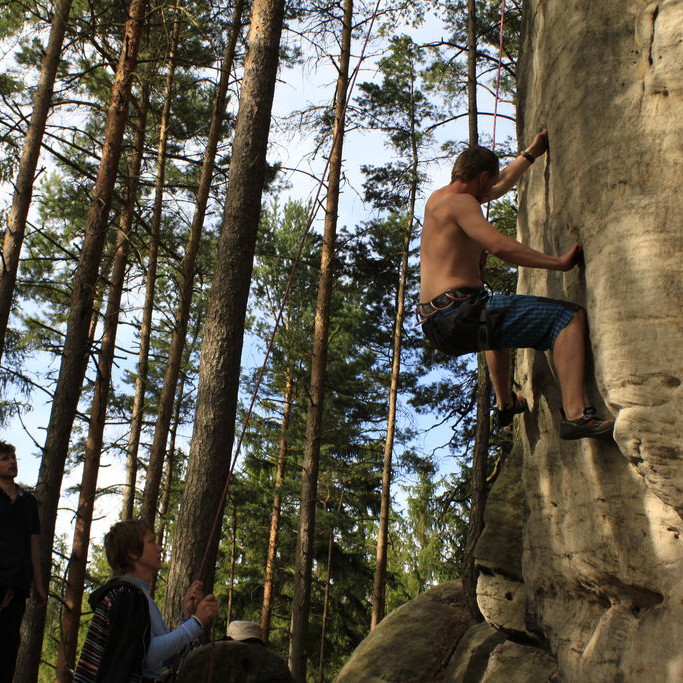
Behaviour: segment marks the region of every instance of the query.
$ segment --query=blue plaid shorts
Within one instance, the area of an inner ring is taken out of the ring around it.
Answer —
[[[557,337],[570,321],[580,306],[570,302],[542,297],[523,295],[510,295],[492,294],[486,305],[486,309],[490,311],[504,310],[501,324],[496,335],[494,349],[512,348],[532,348],[540,350],[551,349]]]

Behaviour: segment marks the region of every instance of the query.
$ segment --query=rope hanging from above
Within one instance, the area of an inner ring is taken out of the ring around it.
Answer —
[[[505,0],[501,0],[501,9],[499,29],[499,50],[495,92],[493,121],[492,140],[492,148],[495,152],[496,142],[496,128],[498,113],[499,96],[502,67],[502,62],[504,46],[504,28],[506,5]]]
[[[492,150],[495,151],[496,145],[496,132],[500,94],[500,84],[502,68],[502,63],[504,47],[504,32],[506,5],[506,0],[501,0],[501,7],[499,27],[499,43],[498,60],[494,98],[494,109],[492,131]],[[488,252],[484,250],[481,254],[479,268],[483,279],[483,272],[488,256]],[[488,202],[486,209],[486,220],[489,221],[490,202]]]
[[[320,204],[319,200],[329,167],[331,155],[327,154],[326,164],[318,182],[316,192],[290,273],[269,341],[263,363],[259,372],[248,410],[240,433],[220,500],[216,510],[211,531],[207,539],[201,562],[195,578],[201,577],[205,570],[210,548],[217,533],[232,477],[250,421],[261,384],[273,347],[275,337],[283,316],[285,307],[289,297],[296,271],[301,259],[306,240],[318,211]],[[360,68],[366,58],[366,53],[376,19],[379,15],[381,0],[377,0],[375,8],[370,20],[368,28],[359,58],[350,78],[347,96],[345,100],[342,115],[346,113]],[[332,141],[333,148],[340,132],[336,131]]]

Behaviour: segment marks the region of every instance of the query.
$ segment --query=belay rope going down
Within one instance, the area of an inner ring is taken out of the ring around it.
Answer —
[[[201,562],[194,578],[199,579],[205,571],[210,549],[223,517],[223,511],[231,480],[242,445],[272,350],[276,334],[282,319],[292,286],[294,277],[301,259],[306,240],[318,211],[320,204],[319,200],[330,164],[331,155],[328,153],[324,168],[320,176],[315,195],[289,276],[266,351],[263,363],[259,372],[248,410],[239,436],[222,493],[214,517],[212,527],[206,542]],[[375,22],[378,16],[381,0],[377,0],[357,63],[352,73],[342,111],[342,116],[345,116],[360,68],[366,58],[366,53]],[[212,648],[207,675],[207,682],[213,682],[214,652]],[[338,129],[333,136],[331,148],[336,144],[340,132]],[[212,626],[211,643],[215,642],[214,626]]]

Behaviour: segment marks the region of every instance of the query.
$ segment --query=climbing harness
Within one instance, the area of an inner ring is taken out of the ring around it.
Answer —
[[[489,349],[496,348],[498,333],[503,319],[504,309],[488,310],[486,305],[490,294],[485,288],[462,288],[449,290],[426,302],[421,302],[418,306],[417,316],[423,331],[434,347],[450,355],[457,356]]]
[[[414,326],[420,326],[437,314],[453,307],[456,303],[460,303],[473,297],[480,291],[480,289],[465,289],[450,289],[435,297],[426,302],[420,302],[417,307],[416,314],[418,321]]]

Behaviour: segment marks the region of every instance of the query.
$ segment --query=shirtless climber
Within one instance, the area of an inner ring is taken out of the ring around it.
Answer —
[[[554,362],[561,389],[563,409],[560,436],[564,439],[609,436],[613,429],[613,421],[599,418],[594,408],[588,405],[585,392],[586,317],[584,309],[574,303],[534,296],[490,294],[484,287],[480,270],[480,259],[485,250],[512,265],[569,272],[578,262],[583,249],[577,244],[560,256],[553,256],[534,250],[501,233],[483,217],[480,204],[500,197],[513,188],[526,169],[548,149],[547,132],[537,134],[530,146],[503,170],[499,172],[499,160],[492,151],[482,147],[466,149],[455,161],[450,184],[434,192],[427,201],[421,243],[421,301],[417,311],[424,332],[436,348],[454,356],[484,350],[495,390],[499,426],[509,426],[514,416],[528,408],[524,396],[512,394],[509,375],[512,348],[552,349]]]

